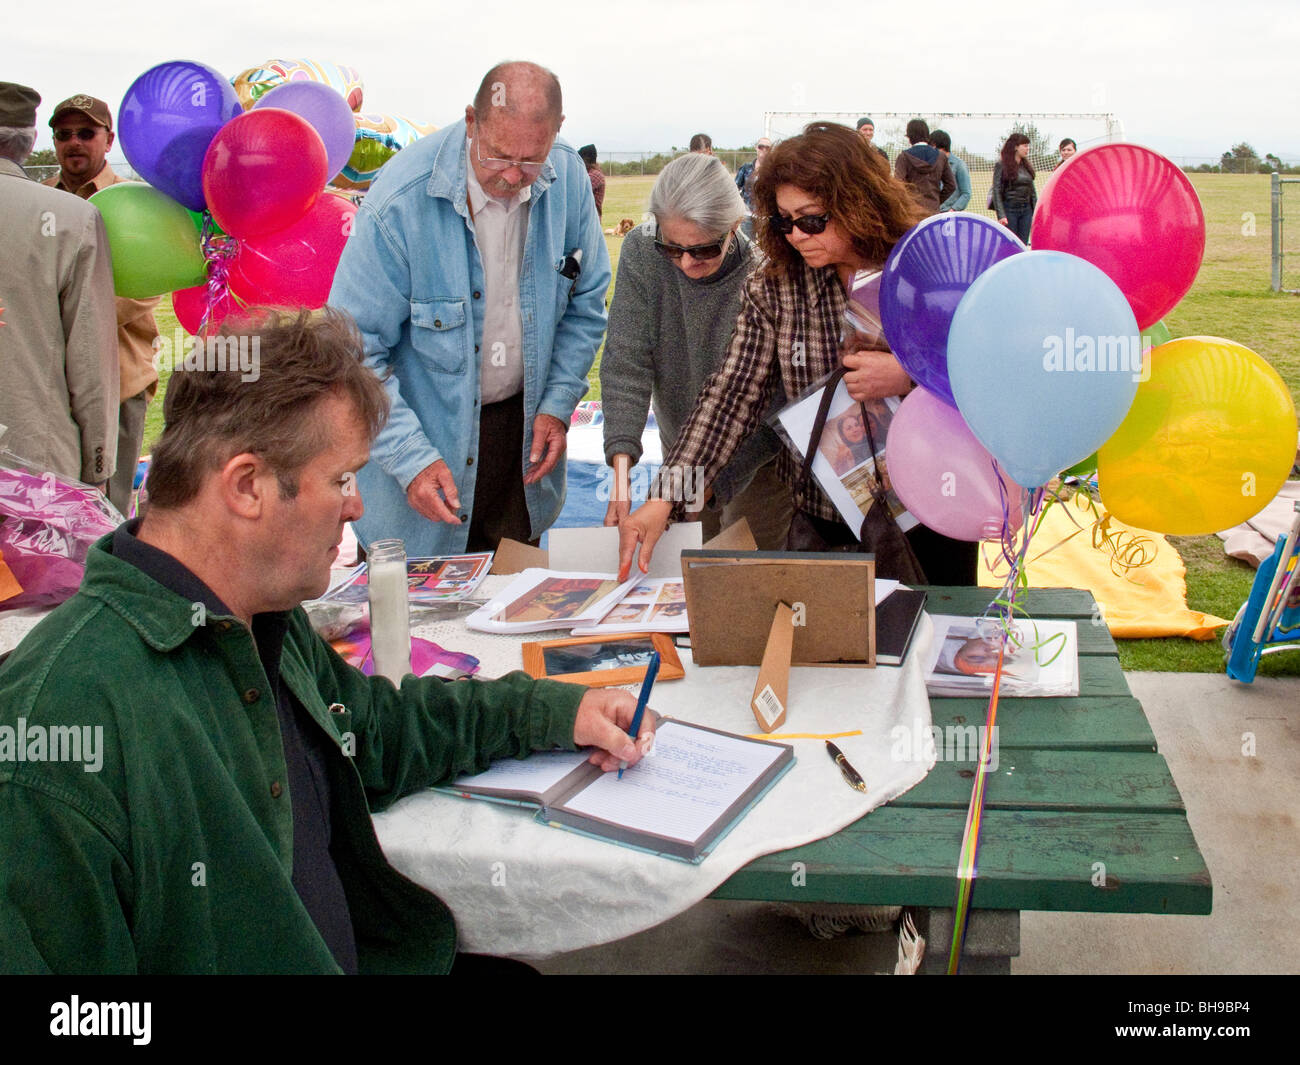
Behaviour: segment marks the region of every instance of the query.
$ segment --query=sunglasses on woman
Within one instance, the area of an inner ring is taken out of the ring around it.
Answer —
[[[801,232],[810,235],[822,234],[830,220],[830,213],[819,215],[808,215],[797,218],[776,214],[769,216],[769,223],[777,233],[789,235],[796,226]]]
[[[98,129],[86,128],[83,127],[75,130],[64,128],[54,130],[53,135],[54,139],[60,142],[65,142],[75,137],[84,142],[88,142],[94,139],[98,133]]]
[[[690,254],[692,258],[701,261],[714,259],[721,255],[726,244],[729,234],[725,234],[715,242],[693,246],[682,246],[662,241],[656,229],[655,242],[655,247],[665,258],[675,261],[681,259],[683,255]]]

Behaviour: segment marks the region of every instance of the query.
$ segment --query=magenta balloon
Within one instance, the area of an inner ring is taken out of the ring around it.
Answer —
[[[179,323],[188,334],[198,335],[204,314],[207,310],[209,296],[207,284],[176,290],[171,294],[173,309]],[[215,333],[223,321],[231,314],[238,314],[242,311],[226,292],[218,298],[206,325],[206,333]],[[180,353],[176,357],[179,362]]]
[[[1180,301],[1193,284],[1204,253],[1205,229],[1203,212],[1196,193],[1186,175],[1168,159],[1147,148],[1131,144],[1105,144],[1080,152],[1055,173],[1044,190],[1033,221],[1033,249],[1065,251],[1093,263],[1115,282],[1127,298],[1141,330],[1159,321]]]
[[[347,163],[354,148],[356,136],[355,117],[342,95],[326,84],[307,81],[292,81],[279,86],[262,96],[255,105],[254,110],[270,107],[289,111],[305,119],[320,136],[325,146],[327,158],[327,181],[338,175]]]
[[[351,201],[341,196],[327,193],[321,196],[305,216],[294,224],[274,233],[242,241],[230,272],[230,284],[235,293],[250,304],[318,308],[326,302],[343,248],[351,232],[357,208]]]
[[[959,412],[926,389],[918,387],[903,400],[890,425],[887,450],[889,478],[901,501],[925,526],[953,538],[966,541],[1000,538],[1004,519],[1004,505],[998,477],[1005,487],[1005,508],[1012,532],[1020,527],[1025,491],[997,468],[991,455],[974,436]]]
[[[203,165],[203,191],[214,220],[229,234],[242,239],[256,237],[284,229],[304,216],[322,192],[327,174],[327,157],[322,139],[304,118],[279,108],[254,109],[234,118],[220,130],[207,150]]]

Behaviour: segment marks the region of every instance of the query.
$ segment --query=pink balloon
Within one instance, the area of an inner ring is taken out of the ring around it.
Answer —
[[[202,318],[208,304],[208,286],[204,284],[185,289],[177,290],[172,293],[172,303],[178,322],[188,334],[195,335],[199,333]],[[233,313],[240,313],[241,309],[228,294],[223,294],[214,307],[207,324],[207,331],[214,334],[225,318]]]
[[[1005,487],[1007,514],[1012,532],[1020,527],[1025,491],[997,468],[990,453],[979,443],[958,411],[924,388],[917,388],[904,399],[889,428],[887,451],[889,478],[902,503],[927,527],[953,538],[970,542],[1001,537],[1004,505],[999,488],[999,478]]]
[[[275,233],[242,241],[230,271],[230,284],[235,293],[250,304],[316,308],[325,305],[342,251],[353,225],[357,208],[349,199],[332,194],[323,194],[302,219]]]
[[[326,149],[319,135],[304,118],[278,108],[257,108],[234,118],[224,125],[213,139],[204,158],[202,173],[203,192],[213,217],[225,232],[240,239],[257,237],[286,228],[304,216],[322,192],[328,175]]]
[[[1134,144],[1105,144],[1078,153],[1054,174],[1042,194],[1033,222],[1033,249],[1066,251],[1094,263],[1116,283],[1129,302],[1142,330],[1159,321],[1179,302],[1193,284],[1205,250],[1204,214],[1196,193],[1184,172],[1160,154]]]

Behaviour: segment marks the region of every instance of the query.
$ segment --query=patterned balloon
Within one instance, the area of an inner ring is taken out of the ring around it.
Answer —
[[[353,151],[348,163],[332,183],[336,187],[349,190],[366,190],[380,169],[396,152],[435,131],[438,127],[431,124],[420,124],[398,115],[368,113],[356,115],[357,133]]]
[[[271,59],[256,67],[247,69],[232,79],[232,84],[243,108],[248,111],[266,93],[279,86],[294,81],[311,81],[326,84],[341,94],[353,112],[359,111],[363,102],[363,83],[359,71],[353,67],[304,59],[291,60]]]

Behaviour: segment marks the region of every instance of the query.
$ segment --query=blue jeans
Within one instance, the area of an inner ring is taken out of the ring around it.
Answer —
[[[1008,228],[1020,238],[1027,246],[1030,242],[1030,235],[1034,208],[1030,206],[1020,207],[1006,206],[1006,213]]]

